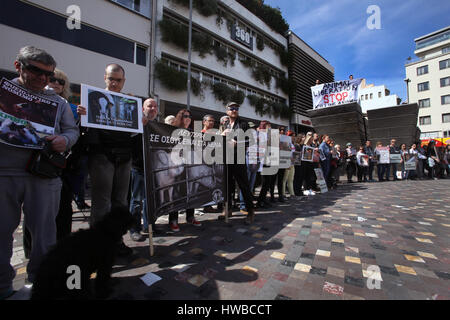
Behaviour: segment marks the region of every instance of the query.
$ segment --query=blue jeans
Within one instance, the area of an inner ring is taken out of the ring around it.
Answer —
[[[257,172],[251,172],[247,165],[247,173],[250,189],[253,193],[253,188],[255,183],[256,177]],[[245,210],[246,208],[243,196],[242,191],[240,191],[240,208],[241,210]]]
[[[148,224],[146,212],[146,203],[145,186],[144,173],[134,168],[132,168],[131,173],[131,188],[130,211],[134,221],[134,225],[130,229],[130,233],[138,232],[142,230],[141,217],[143,217],[143,225],[144,229],[148,229]]]

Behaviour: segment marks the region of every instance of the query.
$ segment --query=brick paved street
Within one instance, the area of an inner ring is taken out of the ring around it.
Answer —
[[[148,242],[134,242],[126,235],[126,243],[134,249],[135,254],[127,259],[118,259],[113,271],[118,283],[111,299],[344,299],[450,299],[450,180],[432,180],[353,184],[345,184],[330,192],[299,200],[290,200],[266,210],[258,211],[253,226],[245,226],[242,215],[237,212],[228,224],[217,220],[217,213],[196,215],[203,224],[199,229],[185,224],[184,214],[179,217],[181,232],[175,234],[166,232],[154,238],[156,255],[149,257]],[[16,232],[13,261],[17,274],[13,287],[18,290],[23,286],[26,275],[22,244],[21,228]],[[150,271],[163,279],[148,287],[139,278]],[[74,214],[74,229],[88,226],[81,213]],[[159,226],[166,230],[166,215],[158,220]],[[379,280],[380,289],[369,289],[368,284],[376,285]]]

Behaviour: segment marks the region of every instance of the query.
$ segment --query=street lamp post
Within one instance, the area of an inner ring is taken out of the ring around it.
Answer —
[[[191,62],[192,32],[192,10],[193,0],[189,0],[189,26],[188,47],[188,63],[187,84],[187,110],[190,110],[190,98],[191,78]]]

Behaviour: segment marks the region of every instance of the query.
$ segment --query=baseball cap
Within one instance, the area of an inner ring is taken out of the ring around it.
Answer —
[[[235,106],[239,108],[241,106],[235,102],[229,102],[226,106],[227,109],[232,106]]]

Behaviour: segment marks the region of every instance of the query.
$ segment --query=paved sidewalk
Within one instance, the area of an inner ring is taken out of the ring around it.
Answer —
[[[111,299],[265,299],[450,299],[450,180],[410,181],[344,184],[332,192],[276,204],[273,208],[257,212],[253,226],[245,226],[243,214],[237,213],[228,224],[217,220],[217,214],[196,214],[203,226],[199,228],[185,224],[184,215],[180,215],[180,232],[171,234],[166,226],[167,216],[159,219],[158,224],[165,232],[154,238],[155,256],[149,257],[148,242],[133,242],[126,234],[125,239],[127,245],[132,246],[135,254],[129,258],[117,260],[113,274],[119,280]],[[19,289],[24,285],[26,261],[23,256],[21,227],[15,234],[13,264],[17,271],[14,288]],[[148,287],[139,278],[150,271],[163,279]],[[74,230],[88,227],[81,213],[75,213],[73,225]]]

